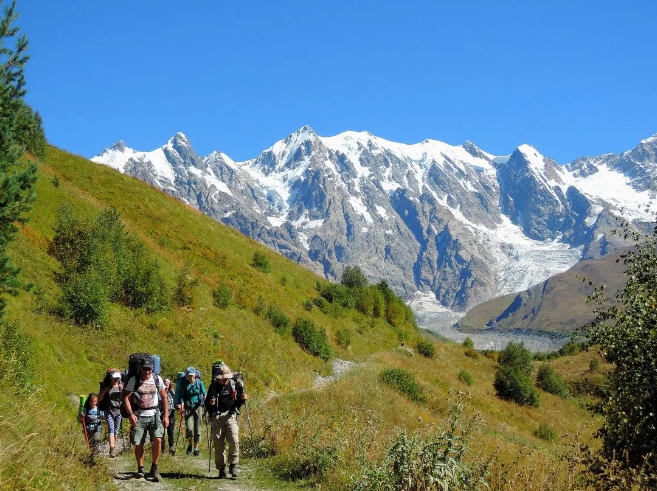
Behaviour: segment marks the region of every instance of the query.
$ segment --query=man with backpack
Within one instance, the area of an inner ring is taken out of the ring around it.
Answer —
[[[141,478],[145,477],[144,470],[144,445],[148,434],[152,441],[152,464],[149,476],[158,482],[162,479],[158,469],[158,463],[161,452],[164,430],[169,424],[169,416],[167,395],[162,378],[153,373],[153,361],[151,357],[145,357],[142,362],[138,374],[129,378],[125,387],[124,408],[129,418],[132,429],[131,434],[131,441],[135,448],[135,455],[138,467],[136,477]],[[160,414],[159,401],[162,401],[162,414]]]
[[[193,455],[198,457],[199,451],[200,430],[203,407],[207,393],[206,389],[203,383],[200,379],[199,373],[195,368],[190,366],[186,370],[185,375],[186,381],[182,385],[179,397],[180,405],[179,409],[184,409],[184,413],[186,428],[186,436],[188,443],[186,452],[188,456],[192,454],[192,441],[194,445]]]
[[[221,364],[217,369],[217,375],[213,366],[213,379],[210,386],[210,391],[206,399],[206,410],[210,416],[212,424],[212,436],[215,448],[215,465],[219,472],[219,478],[226,478],[225,459],[225,442],[227,438],[229,445],[228,451],[229,473],[234,478],[238,478],[239,448],[239,431],[237,419],[240,408],[246,401],[246,397],[241,380],[235,380],[233,373],[226,364]]]

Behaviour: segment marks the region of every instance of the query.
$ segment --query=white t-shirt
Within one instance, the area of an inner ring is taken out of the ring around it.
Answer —
[[[158,405],[159,400],[157,387],[152,372],[146,380],[142,381],[137,392],[142,398],[137,403],[138,407],[132,407],[133,411],[138,412],[138,417],[148,417],[155,416],[156,412],[156,409],[142,409],[145,408],[152,408]],[[128,382],[125,388],[126,392],[133,392],[134,390],[137,377],[132,377]],[[164,383],[161,377],[157,375],[160,389],[164,390]]]

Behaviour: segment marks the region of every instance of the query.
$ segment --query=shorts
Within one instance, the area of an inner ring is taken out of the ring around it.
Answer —
[[[162,438],[164,434],[164,426],[158,415],[147,417],[139,417],[137,425],[132,427],[131,436],[131,443],[136,446],[145,444],[146,436],[149,435],[151,441],[156,438]]]

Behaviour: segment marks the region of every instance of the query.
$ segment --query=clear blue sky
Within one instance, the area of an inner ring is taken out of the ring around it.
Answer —
[[[177,130],[186,133],[201,156],[220,149],[237,161],[251,158],[306,123],[324,137],[348,130],[367,131],[395,142],[414,143],[427,138],[458,145],[468,139],[487,151],[498,155],[509,154],[518,144],[529,143],[562,164],[580,156],[625,151],[657,131],[657,1],[539,1],[239,0],[176,1],[164,0],[18,0],[19,24],[29,38],[31,58],[27,68],[28,102],[41,113],[50,143],[89,158],[120,138],[136,150],[152,150],[164,144]]]

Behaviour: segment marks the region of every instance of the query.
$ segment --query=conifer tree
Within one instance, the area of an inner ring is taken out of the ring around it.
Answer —
[[[18,279],[19,268],[15,267],[7,254],[8,245],[15,239],[18,229],[16,224],[25,222],[30,203],[35,199],[34,186],[36,179],[36,165],[32,163],[22,164],[19,160],[26,148],[21,143],[21,120],[25,106],[23,99],[26,92],[25,85],[24,68],[29,58],[26,53],[28,45],[27,37],[23,35],[18,37],[19,29],[13,25],[18,16],[16,12],[16,4],[15,0],[4,10],[4,14],[0,21],[0,319],[3,313],[6,302],[4,296],[8,294],[16,295],[21,284]],[[14,47],[7,46],[13,43]]]

